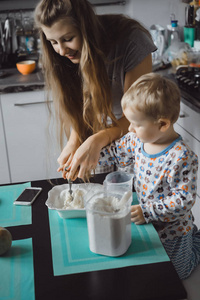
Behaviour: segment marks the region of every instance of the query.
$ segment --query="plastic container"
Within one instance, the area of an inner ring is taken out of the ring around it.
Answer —
[[[169,40],[169,45],[171,45],[175,43],[179,43],[180,41],[180,37],[178,25],[178,21],[176,20],[171,20],[171,30]]]
[[[195,34],[195,27],[184,27],[184,42],[189,44],[192,48],[194,46]]]
[[[97,254],[114,257],[123,255],[128,249],[131,243],[131,199],[118,211],[112,211],[109,205],[106,207],[102,205],[104,199],[108,199],[108,197],[116,197],[120,202],[121,195],[114,193],[106,193],[105,191],[94,194],[86,203],[86,209],[87,223],[89,239],[89,247],[91,251]]]
[[[133,185],[133,174],[130,174],[125,172],[119,171],[114,171],[116,172],[112,172],[107,175],[103,183],[105,190],[105,191],[117,193],[121,195],[130,190],[131,191],[132,191]]]
[[[192,48],[191,51],[188,52],[188,62],[189,66],[193,67],[198,68],[200,67],[200,50],[196,50],[195,48]]]
[[[74,207],[62,208],[64,207],[64,203],[63,199],[60,198],[61,193],[69,190],[69,184],[61,184],[63,185],[58,185],[53,187],[48,193],[48,198],[46,202],[45,203],[49,209],[57,211],[57,212],[60,217],[65,219],[65,218],[69,219],[74,218],[85,218],[86,216],[86,212],[85,205],[84,203],[84,208],[72,208]],[[103,189],[102,185],[93,183],[84,184],[86,183],[82,183],[80,184],[73,184],[72,190],[74,191],[78,189],[83,191],[84,193],[83,199],[85,196],[90,195],[96,191],[102,190]],[[85,204],[85,200],[84,198],[84,202]]]

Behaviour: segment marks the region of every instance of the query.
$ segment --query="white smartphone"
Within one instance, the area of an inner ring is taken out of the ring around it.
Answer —
[[[25,188],[24,190],[14,202],[15,205],[31,205],[35,200],[42,190],[42,188],[40,187],[27,187],[29,188]]]

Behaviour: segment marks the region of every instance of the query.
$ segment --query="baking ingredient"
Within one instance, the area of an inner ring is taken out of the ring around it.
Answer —
[[[127,202],[130,198],[133,192],[129,191],[125,193],[124,193],[123,197],[120,200],[116,197],[112,195],[111,197],[111,195],[101,198],[96,198],[92,204],[92,206],[93,210],[97,210],[103,212],[105,212],[114,213],[124,209],[125,206]]]
[[[12,236],[10,232],[5,228],[4,227],[0,227],[0,255],[2,255],[8,251],[11,247],[12,243]]]
[[[112,213],[116,212],[117,208],[117,205],[119,201],[118,198],[117,198],[113,196],[106,196],[108,197],[100,198],[96,198],[92,204],[91,208],[95,211],[104,212]]]
[[[72,208],[79,209],[83,209],[84,207],[84,191],[80,189],[78,189],[74,190],[72,194],[66,189],[67,190],[63,190],[60,194],[60,198],[62,202],[63,200],[63,209],[68,209]]]
[[[103,197],[95,195],[92,199],[87,202],[86,207],[87,218],[87,222],[89,237],[89,242],[90,250],[95,253],[110,256],[119,256],[125,253],[129,247],[131,243],[131,215],[130,206],[123,201],[124,205],[119,206],[120,200],[116,197],[112,195],[108,195]]]

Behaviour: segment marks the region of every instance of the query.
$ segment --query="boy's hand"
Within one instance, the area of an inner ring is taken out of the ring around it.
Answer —
[[[145,223],[145,219],[144,219],[142,210],[140,206],[141,205],[132,205],[131,208],[131,221],[135,223],[136,225],[140,225]]]

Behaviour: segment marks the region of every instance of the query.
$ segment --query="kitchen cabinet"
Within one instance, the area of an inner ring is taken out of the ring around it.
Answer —
[[[0,184],[10,183],[10,178],[8,160],[6,148],[6,142],[4,132],[3,116],[2,114],[1,101],[0,104]]]
[[[23,92],[6,94],[2,94],[1,97],[2,112],[4,121],[5,133],[5,137],[7,145],[7,152],[11,176],[10,181],[15,182],[28,181],[41,179],[61,177],[61,174],[56,171],[58,167],[57,158],[60,152],[56,138],[55,122],[50,122],[50,126],[48,126],[48,109],[45,100],[45,93],[43,89],[39,91]]]
[[[198,181],[197,186],[197,195],[196,202],[193,208],[193,213],[195,218],[195,222],[200,229],[200,114],[190,108],[185,104],[181,101],[181,109],[179,118],[176,123],[175,126],[175,130],[181,135],[183,139],[189,146],[197,155],[199,159]]]

